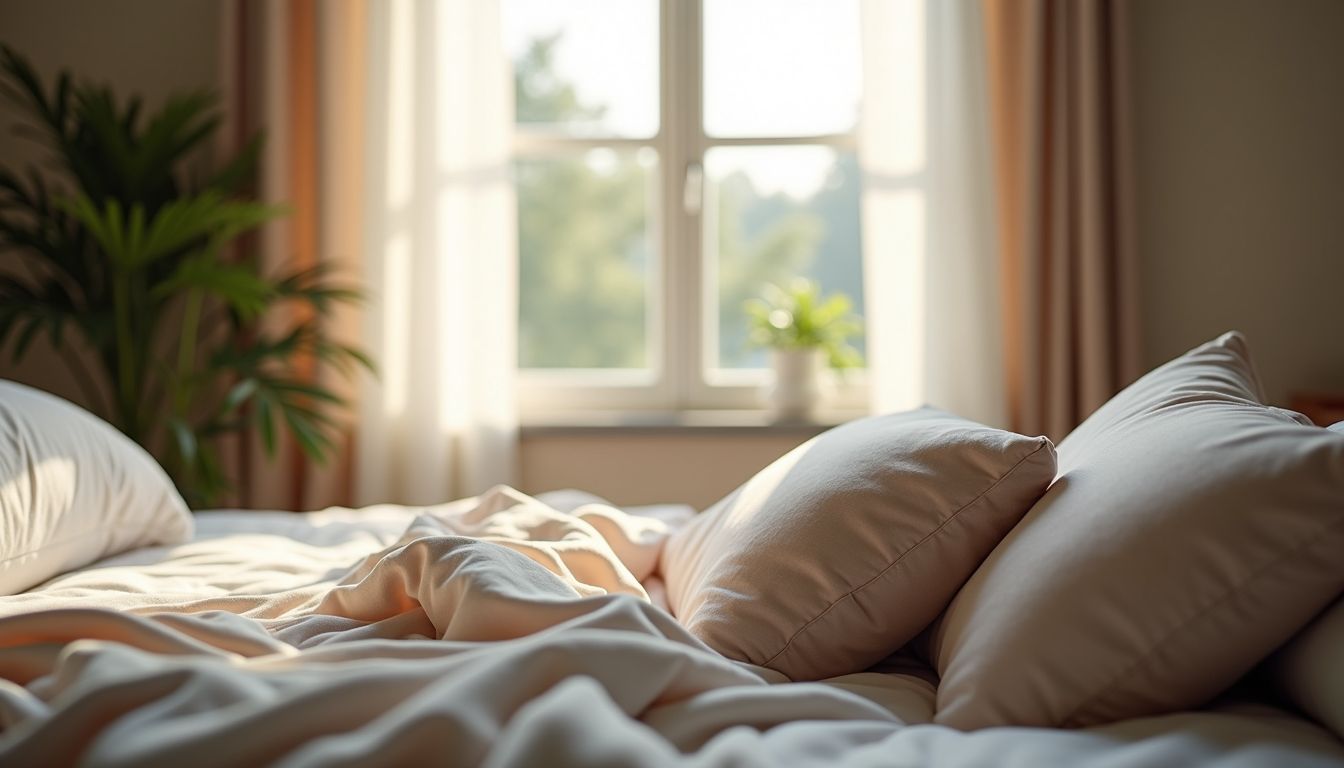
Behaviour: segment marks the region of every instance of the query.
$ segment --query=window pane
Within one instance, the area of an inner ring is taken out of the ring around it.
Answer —
[[[850,296],[856,314],[863,316],[862,267],[858,163],[854,154],[817,146],[776,146],[772,147],[715,147],[706,154],[707,202],[704,216],[707,274],[716,280],[717,346],[710,344],[711,364],[723,368],[753,368],[766,366],[766,352],[748,345],[748,327],[743,305],[747,300],[759,296],[765,283],[785,284],[794,277],[808,277],[818,282],[824,295],[839,291]],[[850,342],[863,353],[862,338]]]
[[[659,73],[658,0],[506,0],[504,8],[504,45],[514,63],[516,121],[517,125],[579,136],[651,137],[658,132]]]
[[[656,153],[649,147],[630,152],[599,149],[569,155],[519,159],[516,164],[519,233],[520,281],[519,367],[526,368],[648,368],[647,297],[653,272],[650,205],[656,180]]]
[[[704,0],[704,121],[708,135],[731,137],[810,135],[849,132],[856,126],[861,93],[858,0]]]

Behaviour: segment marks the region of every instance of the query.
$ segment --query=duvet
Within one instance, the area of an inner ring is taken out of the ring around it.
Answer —
[[[65,575],[0,604],[0,765],[527,765],[738,765],[955,766],[1344,765],[1344,742],[1297,716],[1261,704],[1227,701],[1205,710],[1075,731],[1005,728],[963,733],[931,724],[936,681],[930,672],[898,657],[872,671],[806,684],[788,683],[776,673],[723,659],[685,631],[668,612],[654,568],[661,543],[683,510],[651,510],[639,515],[569,497],[535,499],[501,488],[474,499],[423,509],[382,507],[305,514],[203,513],[195,540],[183,546],[138,550]]]

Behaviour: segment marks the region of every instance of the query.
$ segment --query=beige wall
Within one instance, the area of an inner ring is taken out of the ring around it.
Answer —
[[[160,103],[166,95],[178,91],[219,87],[219,39],[222,17],[220,4],[214,0],[120,0],[111,3],[88,0],[0,0],[0,41],[13,48],[32,63],[49,88],[58,70],[69,69],[79,78],[110,84],[120,98],[140,93],[149,109]],[[32,353],[17,367],[11,362],[8,348],[0,351],[0,378],[17,379],[82,402],[67,370],[47,348],[36,344]],[[45,150],[30,140],[16,138],[11,131],[19,115],[7,101],[0,109],[0,165],[9,168],[23,167],[32,162],[44,162]]]
[[[1237,327],[1248,335],[1271,400],[1283,403],[1294,390],[1321,389],[1344,392],[1344,3],[1333,0],[1140,0],[1132,2],[1138,243],[1141,259],[1147,363],[1157,364],[1225,330]]]
[[[577,488],[589,491],[618,504],[688,503],[702,510],[735,488],[750,476],[809,437],[809,432],[765,430],[757,434],[712,430],[700,434],[679,430],[616,433],[611,431],[550,433],[525,435],[520,448],[520,489],[530,493],[566,488]]]
[[[1151,366],[1230,327],[1249,333],[1272,398],[1283,402],[1291,391],[1315,387],[1344,391],[1344,91],[1344,3],[1324,0],[1134,0],[1133,35],[1138,243],[1142,259],[1146,350]],[[0,0],[0,39],[27,54],[48,77],[61,65],[156,101],[173,90],[218,83],[219,5],[212,0],[127,0],[103,2],[73,0]],[[799,434],[594,433],[528,435],[521,448],[521,485],[531,492],[566,486],[583,487],[623,503],[678,500],[704,506],[804,438]],[[0,376],[17,377],[71,396],[74,392],[62,369],[43,361],[18,371],[0,359]],[[9,136],[10,109],[0,110],[0,164],[34,156],[32,149]]]

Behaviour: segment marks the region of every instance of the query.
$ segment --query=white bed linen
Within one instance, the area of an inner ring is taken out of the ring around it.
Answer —
[[[813,684],[770,684],[777,676],[717,657],[649,601],[651,565],[669,520],[686,513],[670,507],[637,518],[572,497],[551,497],[557,512],[506,490],[482,498],[426,509],[383,507],[306,514],[202,512],[192,543],[129,553],[58,578],[26,594],[0,600],[0,765],[211,765],[594,764],[977,766],[1344,765],[1344,744],[1324,729],[1269,707],[1237,705],[1076,731],[1000,728],[965,734],[930,724],[935,688],[927,673],[895,661],[884,669]]]

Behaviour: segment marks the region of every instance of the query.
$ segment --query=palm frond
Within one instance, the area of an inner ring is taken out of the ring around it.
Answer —
[[[250,320],[260,316],[268,306],[275,291],[274,286],[244,266],[222,262],[205,254],[182,260],[169,278],[155,285],[151,290],[151,297],[165,299],[185,290],[197,290],[222,301],[245,319]]]
[[[260,133],[248,141],[235,157],[209,178],[204,185],[204,189],[217,191],[227,195],[242,193],[247,185],[254,177],[264,145],[264,137]]]
[[[50,173],[0,168],[0,249],[24,259],[23,276],[0,273],[0,342],[18,360],[44,337],[69,358],[68,336],[78,334],[93,350],[94,375],[85,375],[83,361],[67,359],[82,380],[107,382],[112,396],[100,413],[157,456],[191,505],[211,504],[232,486],[219,458],[217,437],[252,428],[272,454],[283,431],[315,462],[330,454],[342,427],[336,414],[348,405],[343,397],[313,380],[313,362],[350,375],[374,363],[363,350],[329,339],[321,324],[337,304],[360,300],[361,292],[334,279],[335,271],[325,265],[274,276],[265,274],[255,259],[226,257],[225,245],[286,211],[246,197],[263,146],[258,136],[197,187],[185,186],[185,161],[203,147],[220,126],[216,95],[204,90],[171,96],[157,109],[147,112],[138,96],[121,101],[109,87],[81,82],[62,72],[48,91],[32,66],[11,48],[0,44],[0,96],[15,104],[24,117],[18,130],[47,146],[64,178],[49,184]],[[302,318],[276,331],[275,317]]]

